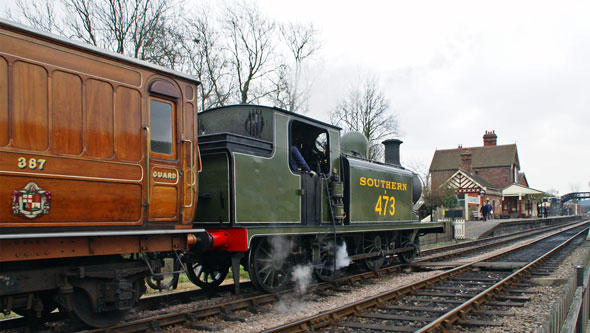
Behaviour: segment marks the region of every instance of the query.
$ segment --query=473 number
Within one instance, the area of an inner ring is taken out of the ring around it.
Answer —
[[[378,200],[375,206],[375,212],[376,212],[380,215],[391,215],[391,216],[395,215],[395,206],[396,200],[394,196],[390,196],[382,195],[378,197]]]

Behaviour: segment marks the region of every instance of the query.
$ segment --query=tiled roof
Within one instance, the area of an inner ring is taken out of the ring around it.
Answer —
[[[462,163],[460,153],[466,150],[470,150],[472,153],[472,169],[494,167],[511,167],[515,162],[518,166],[519,164],[517,149],[516,144],[510,144],[508,145],[504,145],[480,147],[461,148],[442,150],[436,150],[430,166],[430,171],[455,170],[459,168]]]

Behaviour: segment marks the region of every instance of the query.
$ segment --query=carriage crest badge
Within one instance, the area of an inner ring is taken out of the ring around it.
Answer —
[[[22,190],[14,190],[12,196],[13,206],[12,204],[13,214],[17,215],[21,215],[26,217],[32,219],[42,214],[48,214],[49,212],[51,200],[51,193],[41,189],[35,182],[30,182]]]

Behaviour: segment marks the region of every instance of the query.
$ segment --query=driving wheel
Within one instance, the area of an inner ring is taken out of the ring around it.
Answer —
[[[335,247],[333,238],[329,237],[324,237],[319,243],[319,253],[321,268],[314,268],[314,274],[318,280],[328,282],[332,281],[341,275],[337,261],[337,254],[339,246]]]
[[[383,255],[383,251],[387,250],[387,245],[388,243],[385,236],[377,233],[366,233],[363,238],[363,253],[368,254],[376,254],[376,256],[364,259],[363,261],[365,266],[368,270],[375,271],[382,267],[385,261],[385,256]]]
[[[407,251],[399,253],[398,252],[398,257],[401,262],[404,263],[411,263],[414,259],[416,255],[417,251],[417,247],[416,244],[410,241],[408,241],[402,244],[402,248],[412,248],[412,250]]]
[[[268,238],[264,238],[257,243],[250,252],[249,261],[249,272],[252,283],[261,290],[271,293],[275,293],[281,291],[290,283],[293,263],[292,257],[290,253],[289,246],[284,246],[289,243],[285,239],[276,238],[270,242]]]

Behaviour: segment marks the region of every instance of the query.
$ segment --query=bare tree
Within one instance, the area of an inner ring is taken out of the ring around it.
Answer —
[[[279,24],[264,16],[252,0],[242,0],[215,7],[219,15],[213,15],[207,10],[201,10],[197,15],[189,16],[181,5],[184,0],[62,0],[54,2],[47,0],[19,0],[19,17],[10,16],[15,20],[116,52],[172,68],[178,69],[197,76],[201,82],[200,91],[200,110],[232,103],[274,103],[292,111],[302,111],[305,107],[309,90],[301,83],[304,62],[318,51],[317,32],[312,25],[288,24],[279,29]]]
[[[309,85],[306,85],[301,82],[303,72],[304,62],[315,54],[321,48],[321,44],[318,40],[318,32],[312,24],[287,23],[280,26],[281,36],[289,51],[290,65],[283,65],[278,72],[279,74],[275,83],[276,90],[275,91],[274,101],[281,107],[293,112],[301,112],[305,113],[307,111],[306,104],[309,94]]]
[[[237,80],[237,96],[240,104],[255,103],[265,99],[273,92],[265,86],[263,78],[277,71],[280,67],[275,61],[276,31],[277,26],[275,22],[263,16],[256,5],[245,1],[232,4],[226,8],[223,29],[228,40],[233,75]]]
[[[212,15],[208,8],[202,8],[198,14],[185,20],[186,32],[183,47],[187,56],[188,64],[186,71],[198,77],[201,82],[200,88],[201,110],[217,106],[223,106],[229,102],[234,85],[234,81],[231,78],[229,60],[225,55],[227,51],[223,43],[223,37],[213,21],[209,19]]]
[[[347,96],[338,102],[337,107],[331,112],[330,117],[332,123],[342,127],[347,131],[358,131],[365,135],[369,142],[369,158],[377,160],[383,155],[381,141],[390,136],[398,134],[398,120],[389,112],[390,104],[385,97],[379,85],[377,78],[373,76],[368,76],[360,81],[359,86],[351,88]]]
[[[16,3],[18,10],[18,14],[13,14],[10,10],[6,10],[4,15],[8,18],[39,29],[44,31],[60,33],[61,30],[57,21],[55,2],[47,0],[43,1],[36,1],[28,2],[30,1],[17,0]]]
[[[63,9],[59,22],[54,7],[55,2],[46,1],[43,7],[33,0],[19,0],[18,5],[20,12],[20,17],[11,17],[25,23],[49,31],[55,31],[69,38],[74,38],[112,51],[173,68],[180,62],[180,55],[176,49],[181,39],[175,26],[177,20],[173,8],[177,1],[159,0],[60,0]]]

